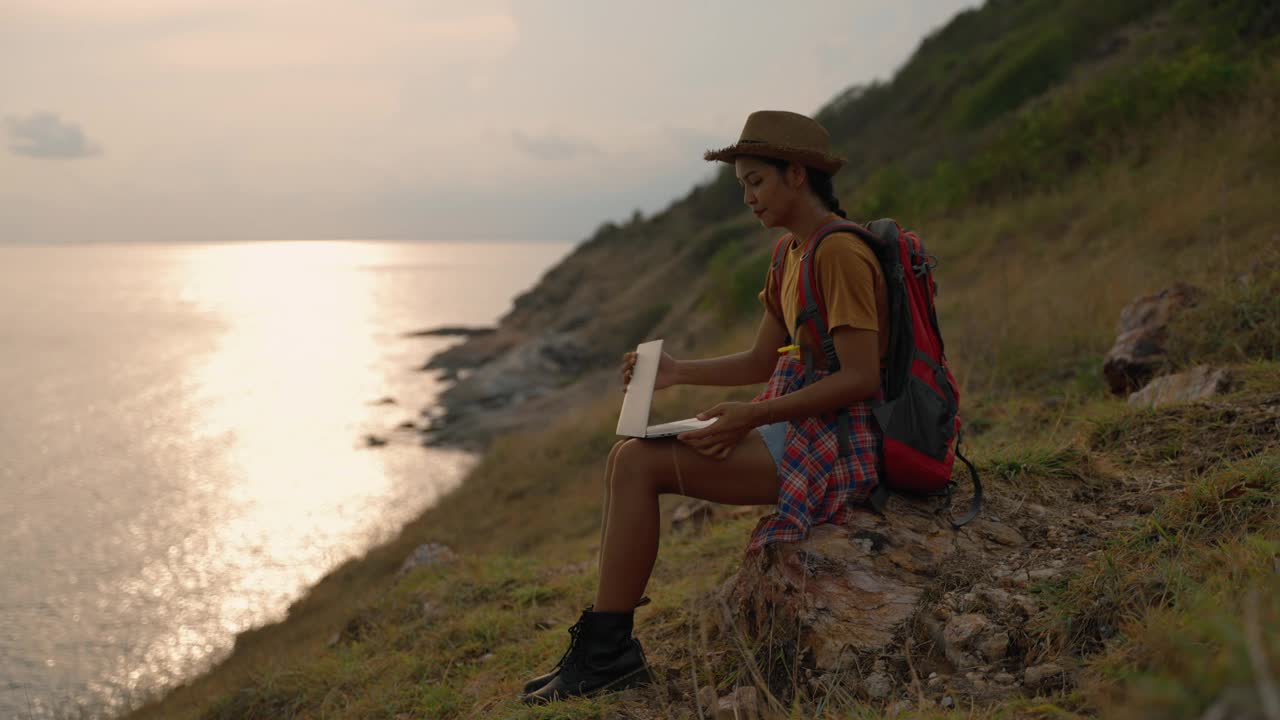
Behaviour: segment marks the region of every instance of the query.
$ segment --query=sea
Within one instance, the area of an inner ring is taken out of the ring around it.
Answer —
[[[411,336],[412,331],[443,326],[490,326],[573,246],[568,243],[292,241],[271,242],[0,245],[0,719],[108,717],[205,669],[229,652],[236,633],[283,618],[289,604],[335,566],[394,536],[401,527],[458,484],[476,459],[463,451],[424,447],[416,430],[445,382],[422,365],[458,338]]]

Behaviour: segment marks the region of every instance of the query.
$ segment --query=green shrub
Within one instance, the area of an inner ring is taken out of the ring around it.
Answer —
[[[962,126],[976,128],[1005,113],[1018,107],[1027,100],[1038,95],[1064,78],[1075,59],[1071,37],[1057,27],[1050,30],[1024,47],[1013,50],[1011,57],[1000,65],[968,94],[967,100],[959,103]]]
[[[771,258],[767,252],[746,253],[738,243],[722,247],[711,259],[708,266],[709,282],[703,301],[703,307],[713,313],[721,322],[728,323],[759,312],[758,294],[763,286]]]
[[[975,201],[986,202],[1031,191],[1059,187],[1065,179],[1082,168],[1105,165],[1125,151],[1142,158],[1146,131],[1161,119],[1177,111],[1210,118],[1216,108],[1244,94],[1256,68],[1255,62],[1195,48],[1174,60],[1152,59],[1140,65],[1115,69],[1077,92],[1065,94],[1011,116],[999,126],[992,138],[966,159],[945,158],[935,163],[929,171],[910,175],[898,164],[887,165],[870,174],[857,190],[853,206],[858,217],[907,216],[948,211]],[[993,114],[1022,90],[1006,88],[980,103],[984,117]],[[1036,85],[1011,69],[1005,83]]]

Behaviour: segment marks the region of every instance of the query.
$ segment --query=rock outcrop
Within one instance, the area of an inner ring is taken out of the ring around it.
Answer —
[[[935,512],[933,502],[893,497],[884,516],[867,511],[857,513],[845,526],[819,525],[804,542],[774,545],[750,559],[724,590],[726,603],[743,631],[752,637],[795,631],[797,644],[815,672],[838,671],[862,656],[882,654],[896,642],[906,621],[918,612],[923,593],[957,556],[1001,556],[1026,542],[1017,529],[982,517],[955,531],[945,517]],[[1001,630],[980,619],[952,619],[945,632],[953,635],[956,666],[967,666],[1000,655]]]
[[[490,335],[495,332],[497,328],[485,327],[445,326],[435,328],[413,331],[405,333],[405,337],[477,337]]]
[[[1138,298],[1121,312],[1115,343],[1106,355],[1103,371],[1112,394],[1126,395],[1139,389],[1165,366],[1167,327],[1171,318],[1181,309],[1194,305],[1201,292],[1190,285],[1178,283],[1155,294]]]
[[[417,567],[428,567],[451,562],[456,558],[456,554],[448,546],[436,543],[428,543],[419,546],[404,560],[397,572],[396,579],[402,578]]]

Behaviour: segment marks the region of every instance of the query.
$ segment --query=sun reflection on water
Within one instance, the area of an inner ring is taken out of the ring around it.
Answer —
[[[403,336],[406,331],[437,325],[492,325],[571,245],[525,243],[314,242],[279,243],[111,243],[66,247],[0,247],[0,333],[15,349],[0,364],[0,407],[21,409],[0,415],[0,581],[0,717],[49,718],[108,715],[192,676],[230,650],[236,633],[283,617],[288,607],[328,570],[389,538],[459,480],[475,459],[465,453],[420,447],[413,425],[442,389],[435,374],[416,372],[424,360],[457,340]],[[363,440],[370,432],[389,441],[372,449]]]
[[[143,649],[143,665],[130,667],[127,685],[178,679],[224,644],[230,635],[278,617],[285,606],[326,569],[387,530],[387,497],[406,494],[402,479],[387,471],[388,453],[368,451],[359,441],[371,399],[385,392],[383,359],[372,328],[379,327],[376,276],[352,268],[382,264],[381,247],[339,242],[310,242],[215,246],[190,254],[181,296],[186,303],[221,318],[225,330],[214,353],[191,370],[193,412],[186,442],[224,444],[217,467],[187,467],[184,480],[200,491],[188,506],[162,510],[188,515],[194,532],[150,561],[124,592],[140,601],[150,598],[164,603],[168,623],[177,629]],[[435,452],[435,493],[451,488],[469,460],[461,453]],[[401,447],[398,452],[426,453],[419,447]],[[419,503],[430,494],[416,492]]]

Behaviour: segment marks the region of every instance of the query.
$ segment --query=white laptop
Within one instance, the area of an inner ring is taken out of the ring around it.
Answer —
[[[618,435],[640,438],[657,438],[670,437],[688,431],[700,429],[713,424],[715,420],[702,420],[692,418],[656,425],[649,425],[649,416],[663,341],[661,339],[639,344],[636,350],[637,356],[630,381],[626,389],[616,431]]]

